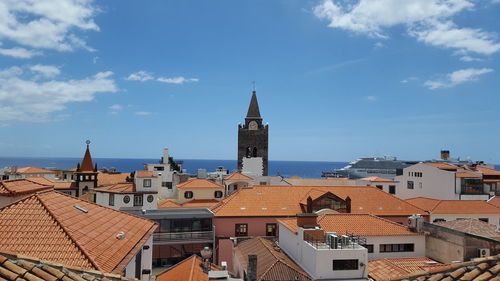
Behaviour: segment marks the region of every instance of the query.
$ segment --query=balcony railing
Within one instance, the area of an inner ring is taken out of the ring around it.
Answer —
[[[153,238],[153,243],[160,244],[166,244],[178,242],[197,241],[209,241],[213,240],[214,235],[213,231],[202,231],[198,232],[180,232],[158,233],[154,233]]]
[[[305,234],[304,237],[304,241],[307,242],[317,249],[353,249],[364,248],[359,244],[366,244],[366,238],[354,235],[348,235],[336,236],[334,239],[333,236],[327,236],[320,238]]]

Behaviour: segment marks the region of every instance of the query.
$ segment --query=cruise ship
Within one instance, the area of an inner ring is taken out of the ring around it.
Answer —
[[[449,150],[441,150],[440,160],[416,161],[411,161],[399,160],[395,157],[376,157],[360,158],[350,163],[346,166],[340,169],[337,169],[332,172],[323,172],[321,177],[328,177],[343,178],[356,179],[375,176],[390,179],[394,179],[394,177],[401,174],[404,168],[422,162],[436,162],[447,163],[460,166],[470,165],[474,163],[469,160],[451,159]]]

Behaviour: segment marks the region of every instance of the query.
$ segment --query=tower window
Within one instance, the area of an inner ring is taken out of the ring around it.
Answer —
[[[254,147],[252,153],[253,157],[257,157],[257,149],[258,148]]]
[[[246,150],[246,157],[249,158],[251,157],[251,152],[252,152],[250,147],[247,147]]]

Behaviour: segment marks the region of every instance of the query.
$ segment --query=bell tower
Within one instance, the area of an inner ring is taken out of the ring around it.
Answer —
[[[255,176],[268,176],[268,125],[263,125],[257,99],[256,92],[254,89],[251,99],[246,118],[245,119],[245,123],[238,126],[238,170]]]
[[[90,152],[89,146],[90,144],[90,140],[87,140],[86,143],[87,147],[82,162],[77,164],[77,169],[74,174],[78,190],[77,193],[77,197],[84,194],[97,187],[97,164],[94,166]]]

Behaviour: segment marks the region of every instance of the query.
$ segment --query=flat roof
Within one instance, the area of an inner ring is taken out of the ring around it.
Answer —
[[[207,208],[173,208],[171,209],[166,209],[144,210],[121,210],[138,216],[140,216],[149,219],[173,219],[180,218],[178,219],[185,218],[214,218],[214,213]]]

